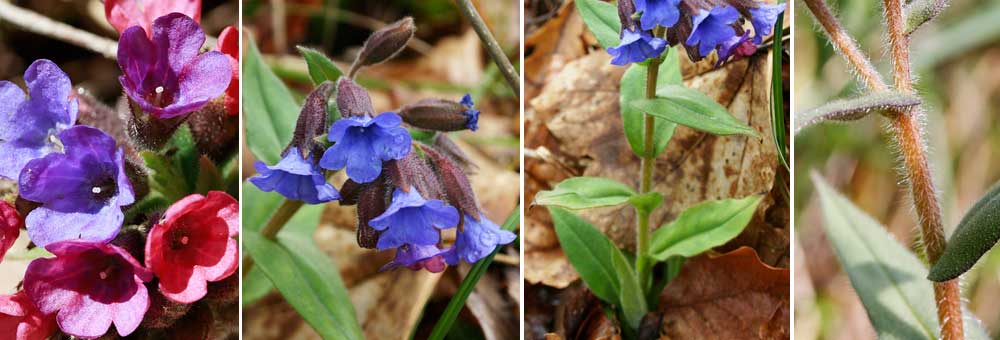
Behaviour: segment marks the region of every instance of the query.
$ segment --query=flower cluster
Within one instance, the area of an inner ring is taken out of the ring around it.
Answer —
[[[238,201],[222,191],[176,196],[174,203],[147,200],[147,171],[140,163],[131,140],[82,123],[96,115],[83,112],[113,111],[82,92],[74,93],[69,77],[50,60],[37,60],[24,73],[27,95],[15,84],[0,80],[0,177],[17,182],[17,206],[0,200],[0,261],[24,227],[33,245],[44,248],[49,254],[30,261],[19,292],[0,296],[0,339],[49,339],[58,331],[71,337],[90,339],[138,334],[148,338],[154,329],[169,327],[182,315],[168,315],[169,305],[189,305],[206,301],[223,286],[234,291],[233,285],[209,285],[233,277],[238,265]],[[233,68],[238,66],[238,33],[231,29],[219,41],[221,52],[199,53],[206,37],[197,23],[201,1],[170,0],[157,2],[105,0],[107,19],[120,31],[119,62],[122,69],[121,83],[135,113],[136,107],[156,119],[183,117],[213,101],[224,102],[223,93],[234,77]],[[235,297],[220,303],[235,304]]]
[[[661,55],[667,46],[683,45],[692,60],[699,61],[715,51],[717,55],[717,65],[753,54],[764,37],[771,34],[778,15],[784,12],[786,4],[771,5],[750,0],[705,1],[701,0],[621,0],[618,9],[621,22],[621,43],[617,46],[608,48],[608,52],[613,56],[612,63],[618,65],[644,61]],[[744,26],[747,19],[752,23],[753,35]]]
[[[357,230],[359,246],[381,250],[396,249],[395,259],[382,269],[405,267],[415,270],[443,271],[447,265],[456,265],[462,261],[473,263],[490,254],[497,246],[512,242],[516,237],[486,218],[479,208],[465,172],[468,161],[442,131],[477,130],[479,112],[474,106],[471,96],[467,95],[457,102],[443,99],[427,99],[405,106],[394,112],[375,113],[369,94],[349,77],[341,77],[335,85],[326,81],[307,96],[296,125],[294,137],[276,165],[271,166],[259,161],[255,164],[258,174],[249,180],[262,190],[277,192],[289,199],[315,204],[339,200],[341,205],[357,205]],[[375,59],[354,62],[351,76],[360,68],[380,61],[397,53],[413,33],[412,20],[407,18],[373,34],[365,44],[359,58]],[[327,182],[327,172],[345,169],[348,179],[338,190]],[[327,125],[327,101],[334,92],[340,118]],[[435,135],[431,141],[414,139],[405,126],[433,131]],[[442,247],[442,230],[457,229],[456,241],[449,247]],[[325,132],[326,141],[317,140]]]

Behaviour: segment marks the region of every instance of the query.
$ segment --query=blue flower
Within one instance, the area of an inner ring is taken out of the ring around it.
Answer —
[[[640,22],[642,30],[651,30],[656,26],[671,27],[678,21],[679,15],[679,10],[678,6],[681,0],[634,0],[636,10],[642,12]]]
[[[420,246],[436,245],[440,240],[439,230],[453,228],[458,224],[459,216],[457,209],[440,200],[435,199],[425,200],[416,189],[411,187],[408,193],[398,188],[394,191],[390,205],[384,213],[368,222],[371,227],[382,232],[376,245],[377,249],[382,250],[399,247],[405,244]]]
[[[465,125],[468,129],[472,131],[476,131],[478,127],[477,125],[480,112],[474,108],[474,104],[472,98],[470,94],[465,94],[462,98],[460,103],[467,108],[463,113],[467,118]]]
[[[376,179],[381,172],[383,161],[396,160],[401,159],[409,153],[411,146],[411,137],[406,129],[400,127],[401,117],[392,112],[385,112],[373,118],[366,116],[354,116],[340,119],[333,124],[329,130],[328,139],[336,144],[326,150],[319,163],[323,168],[337,170],[346,167],[346,173],[352,180],[358,183],[367,183]]]
[[[299,200],[311,204],[318,204],[339,199],[340,195],[336,189],[328,183],[322,171],[311,156],[307,159],[303,159],[298,148],[291,147],[284,155],[282,159],[275,166],[269,166],[258,160],[254,165],[259,174],[249,179],[252,183],[265,192],[277,191],[278,193],[291,200]]]
[[[755,44],[760,44],[764,36],[771,34],[771,32],[776,22],[778,15],[781,15],[785,11],[786,3],[772,5],[766,4],[761,4],[759,7],[750,9],[752,27],[754,27],[755,35],[753,39]]]
[[[122,149],[117,147],[114,139],[102,131],[93,127],[78,125],[62,131],[58,136],[66,153],[54,153],[29,161],[22,170],[19,179],[20,196],[28,200],[41,203],[40,207],[31,211],[25,219],[28,235],[35,244],[43,247],[55,242],[73,239],[80,239],[96,242],[107,242],[114,238],[121,228],[124,216],[121,207],[134,203],[135,199],[132,187],[124,168],[124,154]]]
[[[43,59],[33,62],[25,72],[24,78],[28,91],[28,99],[18,86],[8,81],[0,81],[0,177],[16,180],[22,169],[30,160],[41,157],[57,150],[56,137],[60,131],[74,125],[78,111],[78,100],[71,97],[71,82],[67,75],[55,64],[48,60]]]
[[[615,65],[624,65],[634,62],[641,62],[651,58],[657,57],[664,52],[667,44],[664,39],[653,37],[649,32],[643,31],[635,32],[628,29],[623,29],[620,46],[615,47],[611,47],[606,50],[613,56],[611,63]]]
[[[444,253],[445,262],[451,265],[457,265],[461,259],[471,264],[476,262],[492,253],[498,245],[508,244],[516,239],[516,235],[512,232],[500,229],[498,225],[486,218],[485,214],[480,216],[479,220],[476,220],[471,216],[465,214],[463,228],[458,234],[454,245]]]
[[[380,271],[390,270],[399,267],[406,267],[412,270],[426,269],[430,272],[434,273],[438,273],[446,269],[446,263],[442,256],[443,251],[434,245],[411,245],[407,244],[398,248],[394,260],[380,268]]]
[[[692,31],[685,43],[690,46],[699,45],[698,53],[702,56],[706,56],[719,45],[727,41],[737,33],[735,31],[731,25],[738,19],[740,15],[736,8],[729,6],[721,6],[713,8],[709,11],[702,10],[693,17]]]

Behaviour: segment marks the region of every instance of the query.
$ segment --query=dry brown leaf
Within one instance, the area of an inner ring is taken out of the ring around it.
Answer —
[[[585,31],[584,24],[572,1],[566,1],[559,10],[556,15],[525,39],[524,48],[532,52],[526,56],[524,73],[525,93],[526,101],[534,98],[546,83],[548,77],[562,69],[566,63],[582,56],[586,51],[582,37]]]
[[[474,290],[467,300],[465,307],[476,317],[487,340],[497,340],[518,338],[519,317],[514,306],[501,294],[500,283],[494,275],[487,274],[481,277]],[[462,271],[467,275],[468,270],[471,266],[463,265]]]
[[[663,315],[661,333],[661,339],[764,339],[789,338],[789,270],[771,267],[763,263],[752,248],[744,247],[719,256],[704,255],[688,260],[679,274],[666,288],[661,297],[659,311]]]

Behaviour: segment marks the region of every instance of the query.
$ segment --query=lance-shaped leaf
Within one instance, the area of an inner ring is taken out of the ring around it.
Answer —
[[[249,148],[257,159],[269,164],[276,164],[280,159],[281,152],[291,139],[296,118],[299,107],[288,88],[265,63],[251,36],[247,34],[247,52],[242,60],[243,66],[242,84],[243,88],[242,106],[245,116],[246,140]]]
[[[645,114],[627,104],[646,97],[646,87],[648,66],[642,63],[633,63],[626,71],[620,82],[620,95],[619,100],[624,132],[631,148],[636,155],[643,156],[647,154],[644,148]],[[682,78],[679,63],[679,53],[676,47],[668,50],[661,62],[657,74],[657,87],[682,84]],[[657,156],[665,149],[673,135],[676,124],[661,118],[654,118],[653,156]]]
[[[714,247],[724,244],[741,233],[753,216],[762,196],[750,196],[745,198],[702,202],[685,210],[673,221],[661,227],[654,232],[650,248],[651,255],[658,260],[663,261],[675,256],[692,257]]]
[[[595,295],[608,303],[617,304],[619,300],[618,294],[620,287],[619,280],[616,276],[616,271],[609,256],[614,246],[606,236],[591,225],[590,223],[569,211],[555,207],[548,207],[560,245],[572,265],[586,285]]]
[[[552,190],[539,192],[535,198],[535,203],[541,205],[557,206],[575,210],[599,207],[620,205],[628,202],[633,196],[637,195],[633,190],[624,184],[610,179],[597,177],[574,177],[563,181],[556,185]]]
[[[998,183],[972,207],[962,219],[952,235],[943,254],[931,269],[928,279],[939,282],[947,281],[955,278],[972,268],[986,252],[995,246],[1000,238],[1000,183]]]
[[[328,58],[321,52],[307,47],[297,46],[297,48],[302,55],[306,62],[309,74],[314,84],[318,85],[326,81],[336,82],[343,74],[341,70]]]
[[[862,303],[879,338],[886,339],[939,339],[939,323],[937,318],[932,283],[924,278],[927,272],[925,265],[909,250],[887,233],[885,228],[826,183],[817,173],[813,177],[821,203],[826,234]],[[966,339],[990,339],[974,318],[966,317],[964,324]]]
[[[903,109],[918,105],[922,102],[919,97],[897,93],[878,93],[855,98],[835,100],[813,109],[796,113],[795,122],[795,134],[803,129],[815,124],[830,120],[841,121],[852,121],[862,119],[872,112],[894,108]]]
[[[679,85],[658,86],[657,98],[636,100],[631,103],[632,108],[639,110],[669,121],[696,129],[719,135],[726,135],[741,134],[758,137],[757,131],[731,115],[727,109],[702,92]]]
[[[625,323],[633,330],[638,329],[642,319],[648,311],[648,308],[638,276],[635,270],[629,263],[622,252],[615,247],[611,247],[610,256],[612,264],[618,277],[620,289],[618,293],[618,297],[620,302]]]

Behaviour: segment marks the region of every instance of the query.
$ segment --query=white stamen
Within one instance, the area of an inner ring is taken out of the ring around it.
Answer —
[[[189,241],[189,240],[188,236],[183,236],[180,241],[182,243],[180,244],[187,245]]]
[[[162,86],[157,86],[154,91],[158,94],[162,94],[164,91],[164,87]]]
[[[102,189],[99,187],[93,187],[92,189],[92,193],[97,194],[101,193]]]
[[[99,273],[100,278],[103,280],[103,279],[107,279],[108,275],[105,271],[103,271]]]

